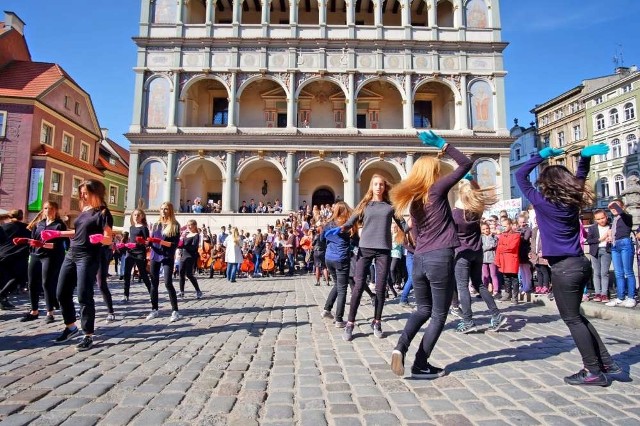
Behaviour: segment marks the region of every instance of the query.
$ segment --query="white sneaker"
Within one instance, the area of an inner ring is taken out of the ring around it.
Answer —
[[[636,306],[636,302],[635,299],[631,298],[627,298],[624,302],[623,306],[627,308],[633,308]]]
[[[106,318],[105,323],[110,323],[116,320],[115,314],[111,313],[109,314],[108,314]]]
[[[178,311],[173,311],[170,318],[170,322],[174,322],[182,318]]]
[[[607,306],[614,307],[624,304],[624,300],[621,300],[617,298],[613,298],[615,299],[611,299],[608,303],[604,304]]]
[[[147,315],[146,319],[149,320],[151,320],[156,318],[160,315],[159,314],[158,310],[153,310]]]

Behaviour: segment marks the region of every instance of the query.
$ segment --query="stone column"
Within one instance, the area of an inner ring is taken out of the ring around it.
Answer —
[[[454,16],[454,28],[458,29],[462,27],[463,25],[463,10],[464,8],[462,0],[454,0],[453,2]]]
[[[179,72],[175,71],[171,75],[173,88],[170,91],[170,98],[169,113],[167,129],[168,132],[177,132],[176,118],[177,112],[177,106],[179,102]]]
[[[205,22],[206,26],[206,32],[207,36],[211,37],[213,33],[212,32],[213,23],[215,22],[215,7],[214,0],[206,0]]]
[[[345,188],[345,202],[352,208],[354,208],[357,201],[356,198],[356,178],[357,174],[356,153],[354,152],[348,152],[348,162],[347,166],[348,178],[347,184]]]
[[[405,162],[405,170],[407,173],[408,174],[411,170],[413,166],[414,162],[414,157],[415,153],[413,152],[407,152]]]
[[[436,25],[436,0],[426,0],[427,4],[427,14],[428,26],[432,28]]]
[[[356,0],[345,0],[347,10],[346,11],[346,18],[347,22],[346,23],[348,27],[349,38],[355,38],[355,4],[354,4]]]
[[[413,120],[413,102],[412,85],[411,83],[412,79],[412,75],[409,73],[405,73],[404,92],[405,90],[405,100],[403,100],[403,121],[405,129],[410,129],[414,127]]]
[[[348,90],[346,102],[346,128],[355,128],[355,118],[356,113],[355,104],[355,75],[352,71],[349,74],[348,86]]]
[[[153,9],[150,2],[142,2],[141,7],[140,20],[139,37],[148,37],[149,33],[149,24],[153,22],[153,15],[152,11]]]
[[[146,96],[147,92],[144,87],[144,68],[134,68],[135,76],[135,85],[132,120],[129,130],[130,133],[140,133],[145,114],[144,110],[146,102],[142,102]]]
[[[232,18],[233,34],[235,37],[239,37],[239,28],[241,20],[241,5],[240,0],[234,0],[233,3]]]
[[[382,18],[382,11],[383,1],[385,0],[374,0],[373,7],[374,5],[374,26],[377,27],[382,27],[383,23]]]
[[[507,130],[506,110],[505,99],[505,86],[504,75],[503,74],[499,75],[496,75],[494,79],[494,92],[492,96],[494,109],[495,113],[494,122],[497,130]]]
[[[460,77],[460,88],[461,102],[458,109],[458,114],[459,118],[458,122],[459,124],[458,128],[462,130],[467,130],[469,127],[469,102],[467,90],[467,74],[461,72]]]
[[[287,152],[286,165],[286,179],[283,192],[283,211],[286,212],[291,211],[296,209],[294,207],[296,199],[296,195],[294,194],[295,186],[295,152],[291,151]]]
[[[502,199],[506,200],[511,199],[510,168],[510,152],[500,153],[500,168],[502,188]]]
[[[184,4],[185,0],[177,0],[176,27],[176,37],[181,38],[183,34],[184,9]]]
[[[227,127],[231,127],[233,128],[237,126],[236,115],[236,110],[238,102],[237,97],[237,73],[232,71],[231,78],[230,97],[228,107],[229,105],[229,109],[228,122]]]
[[[296,105],[297,100],[295,96],[295,84],[296,74],[294,70],[289,73],[289,79],[288,86],[289,96],[287,100],[287,127],[290,128],[296,127],[297,120],[296,119],[297,110]]]
[[[326,26],[327,22],[327,11],[326,9],[327,5],[327,1],[325,0],[318,0],[319,16],[319,24],[322,28],[322,26]]]
[[[222,213],[230,213],[234,211],[235,207],[233,196],[233,187],[235,171],[236,168],[235,151],[227,151],[226,156],[226,166],[225,175],[223,181],[222,206]]]
[[[137,149],[130,149],[129,173],[128,178],[128,191],[126,203],[126,211],[132,211],[137,207],[138,189],[139,163],[139,153]]]
[[[262,6],[261,13],[262,33],[263,37],[268,37],[268,30],[270,22],[270,0],[261,0],[261,8]]]
[[[168,156],[167,165],[165,187],[165,199],[175,205],[176,205],[174,198],[175,170],[175,162],[176,150],[168,150],[167,152]]]
[[[298,13],[298,0],[289,0],[289,21],[291,28],[291,37],[297,38]]]

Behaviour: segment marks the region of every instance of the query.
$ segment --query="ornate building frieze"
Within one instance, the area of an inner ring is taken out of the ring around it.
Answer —
[[[141,163],[150,158],[157,158],[162,160],[166,163],[168,159],[168,155],[167,151],[163,150],[141,150],[139,153],[139,162]]]

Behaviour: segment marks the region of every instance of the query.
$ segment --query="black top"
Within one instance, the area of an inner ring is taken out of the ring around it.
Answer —
[[[95,234],[103,234],[105,226],[113,227],[113,218],[108,208],[104,208],[92,209],[84,211],[79,215],[75,222],[75,235],[71,238],[70,249],[76,253],[86,253],[87,255],[98,256],[102,244],[92,244],[88,237]]]
[[[182,238],[183,243],[182,248],[182,252],[181,259],[183,260],[189,258],[193,258],[195,259],[199,257],[198,251],[200,240],[200,236],[197,232],[196,234],[190,236],[186,236]]]
[[[322,238],[320,234],[316,233],[314,236],[312,243],[314,252],[325,252],[327,244],[326,243],[326,239]]]
[[[142,225],[140,226],[134,226],[136,225],[130,227],[130,242],[136,243],[136,247],[129,250],[129,256],[135,259],[142,260],[146,260],[146,244],[139,244],[137,241],[137,237],[142,237],[145,241],[150,235],[149,231],[147,227]]]
[[[48,242],[53,244],[53,249],[37,248],[31,248],[31,254],[41,258],[46,257],[64,256],[65,252],[65,245],[68,246],[69,240],[68,238],[57,238]],[[47,225],[47,219],[44,219],[37,223],[36,227],[32,231],[31,238],[35,240],[40,240],[42,231],[47,230],[66,231],[67,227],[60,219],[56,219]]]
[[[459,208],[454,208],[452,211],[452,216],[455,224],[460,245],[454,249],[456,253],[459,253],[468,250],[475,252],[481,252],[482,248],[481,229],[480,224],[481,220],[481,216],[475,213],[469,212]]]
[[[13,245],[13,238],[31,238],[31,232],[27,229],[27,225],[25,223],[17,221],[12,221],[2,224],[3,235],[4,234],[0,240],[0,261],[7,260],[16,256],[25,255],[28,257],[29,246],[28,244],[18,245]]]
[[[612,230],[615,226],[615,234],[613,240],[615,241],[627,238],[631,237],[630,236],[633,224],[633,220],[631,215],[616,203],[612,203],[612,208],[618,212],[618,217],[614,216],[613,220],[616,224],[612,226]]]

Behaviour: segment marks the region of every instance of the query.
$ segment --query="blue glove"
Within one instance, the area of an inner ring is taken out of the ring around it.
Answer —
[[[564,149],[559,149],[550,147],[546,147],[539,151],[539,155],[543,158],[548,158],[557,156],[562,154],[565,152]]]
[[[417,135],[421,141],[423,145],[435,147],[439,149],[442,149],[446,142],[444,139],[434,133],[434,132],[430,130],[426,132],[421,132]]]
[[[328,230],[324,232],[325,237],[326,237],[339,234],[341,232],[341,228],[339,227],[335,227]]]
[[[604,155],[608,153],[610,148],[607,144],[603,143],[599,143],[585,147],[580,152],[581,157],[589,158],[595,155]]]
[[[474,178],[471,172],[469,172],[462,178],[467,180],[469,181],[473,181],[474,179]]]

